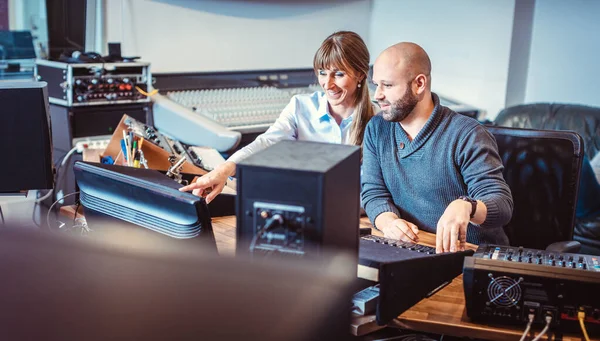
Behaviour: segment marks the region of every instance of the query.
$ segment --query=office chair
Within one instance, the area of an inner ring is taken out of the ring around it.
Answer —
[[[494,135],[497,142],[499,153],[504,165],[503,175],[512,192],[514,206],[512,219],[504,229],[512,245],[563,252],[579,252],[580,244],[572,240],[575,220],[575,212],[583,154],[583,139],[577,133],[569,131],[549,131],[490,126],[486,128]]]

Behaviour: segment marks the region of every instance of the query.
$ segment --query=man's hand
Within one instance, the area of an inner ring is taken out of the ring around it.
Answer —
[[[465,249],[467,228],[469,223],[472,207],[470,203],[461,199],[457,199],[450,203],[441,217],[438,221],[436,235],[436,253],[449,252],[464,251]]]
[[[221,193],[227,181],[228,177],[235,174],[235,163],[229,161],[220,165],[210,172],[198,178],[196,182],[178,189],[181,191],[186,191],[193,190],[192,193],[198,196],[205,197],[207,203],[210,203],[217,195]]]
[[[384,225],[382,228],[382,232],[384,233],[384,237],[392,239],[400,240],[406,242],[417,243],[419,239],[418,238],[419,229],[416,225],[407,221],[403,219],[397,218]]]

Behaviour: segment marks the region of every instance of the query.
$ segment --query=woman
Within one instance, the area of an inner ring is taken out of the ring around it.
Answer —
[[[205,197],[208,204],[222,191],[227,179],[235,174],[236,164],[245,158],[284,139],[362,145],[365,127],[375,111],[370,99],[367,83],[370,56],[366,45],[357,33],[346,31],[340,31],[331,35],[324,40],[314,57],[313,66],[323,91],[294,96],[273,125],[253,142],[235,153],[224,163],[200,178],[194,183],[180,188],[180,192],[193,190],[193,194]]]

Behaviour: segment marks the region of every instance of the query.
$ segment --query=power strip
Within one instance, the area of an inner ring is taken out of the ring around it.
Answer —
[[[112,136],[96,136],[98,137],[93,137],[74,139],[73,142],[73,146],[76,147],[78,152],[85,149],[104,150],[106,149],[111,140]]]

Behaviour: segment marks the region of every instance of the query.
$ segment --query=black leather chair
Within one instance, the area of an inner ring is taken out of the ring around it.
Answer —
[[[534,103],[509,107],[503,110],[498,114],[493,123],[502,126],[534,129],[557,130],[568,130],[577,132],[584,139],[585,154],[590,161],[600,152],[600,108],[573,104],[545,103]],[[589,164],[585,164],[581,179],[580,201],[578,205],[579,214],[576,219],[574,234],[574,239],[582,244],[581,253],[600,255],[600,194],[598,194],[598,185]]]
[[[509,107],[501,111],[493,121],[494,125],[519,128],[531,129],[554,130],[563,130],[574,131],[581,135],[584,141],[585,153],[590,160],[600,152],[600,108],[571,104],[541,103],[534,103]]]
[[[562,131],[545,131],[491,126],[487,129],[495,136],[504,166],[504,177],[512,192],[514,206],[512,219],[505,228],[511,245],[539,249],[548,249],[565,252],[578,252],[580,244],[572,241],[579,180],[583,155],[583,140],[577,133]]]

